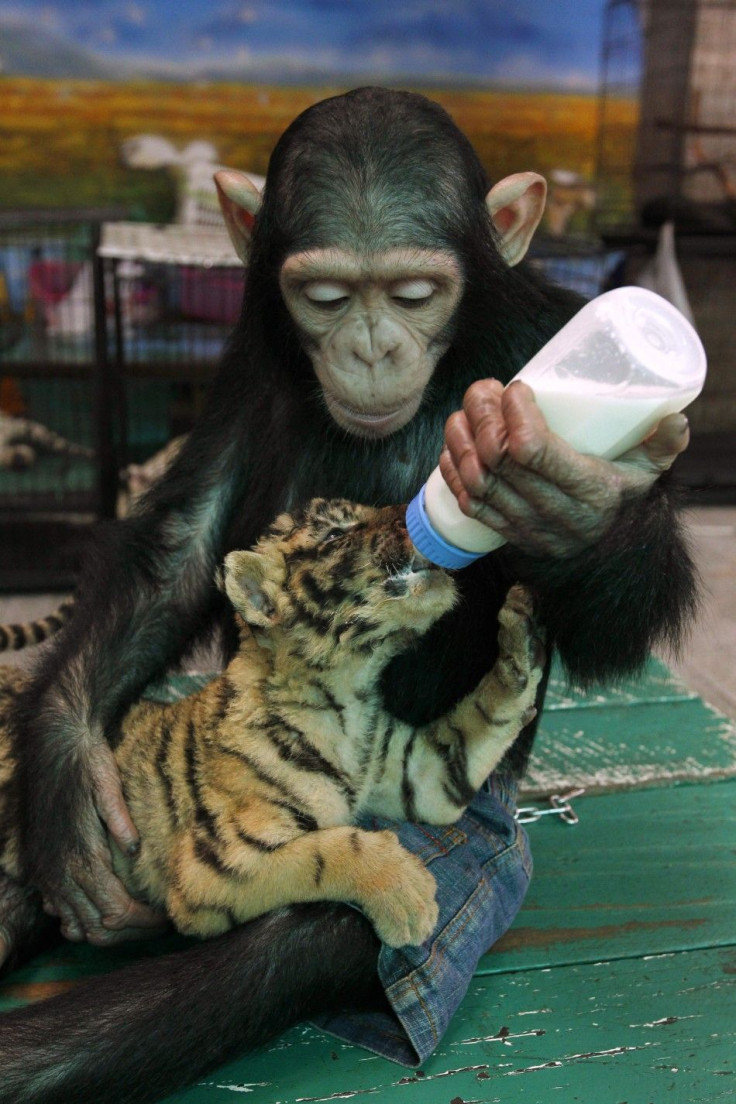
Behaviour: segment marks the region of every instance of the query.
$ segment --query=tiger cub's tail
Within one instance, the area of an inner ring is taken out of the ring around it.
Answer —
[[[0,652],[10,650],[19,650],[42,643],[48,639],[62,628],[70,618],[75,605],[74,598],[63,600],[54,611],[46,616],[23,623],[11,624],[0,624]]]
[[[93,459],[96,451],[89,446],[71,441],[40,423],[18,416],[11,416],[0,409],[0,468],[22,470],[35,463],[39,452],[70,458],[77,457]]]

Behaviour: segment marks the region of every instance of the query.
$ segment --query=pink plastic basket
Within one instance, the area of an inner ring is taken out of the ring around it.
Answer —
[[[28,274],[29,293],[31,298],[48,306],[60,302],[68,293],[82,266],[81,262],[55,261],[34,261],[29,265]]]

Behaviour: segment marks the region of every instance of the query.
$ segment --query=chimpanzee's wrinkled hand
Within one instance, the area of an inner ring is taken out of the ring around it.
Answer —
[[[546,555],[561,558],[574,554],[603,537],[624,499],[644,495],[654,482],[689,444],[688,421],[682,413],[665,417],[646,441],[612,462],[579,453],[549,429],[529,387],[521,381],[506,386],[492,379],[475,382],[464,396],[463,409],[450,416],[445,429],[446,446],[439,460],[443,476],[455,495],[464,513],[478,519],[502,535],[510,543],[531,555]]]
[[[102,739],[87,750],[87,765],[92,785],[92,795],[79,795],[77,805],[82,811],[82,823],[77,826],[77,837],[85,840],[84,854],[78,848],[53,886],[43,886],[45,911],[60,918],[62,934],[73,942],[87,940],[94,945],[105,946],[147,936],[166,927],[165,917],[131,897],[114,872],[104,825],[124,854],[134,854],[138,844],[138,836],[123,798],[119,774],[112,751]]]

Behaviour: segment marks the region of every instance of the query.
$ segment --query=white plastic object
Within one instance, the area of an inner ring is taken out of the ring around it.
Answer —
[[[532,387],[537,402],[550,428],[580,452],[613,460],[643,441],[664,416],[681,410],[700,394],[706,375],[706,357],[701,341],[690,323],[665,298],[638,286],[614,289],[589,302],[538,352],[516,376]],[[464,516],[437,467],[407,509],[407,526],[414,545],[431,561],[443,567],[461,568],[505,543],[503,538],[481,522]]]

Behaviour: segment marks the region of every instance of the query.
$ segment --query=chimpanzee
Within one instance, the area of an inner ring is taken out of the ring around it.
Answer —
[[[587,684],[637,670],[655,640],[677,642],[693,611],[697,586],[678,525],[665,471],[687,443],[685,418],[666,419],[651,440],[615,463],[581,456],[549,433],[528,387],[503,385],[581,305],[574,295],[546,284],[522,259],[542,213],[546,184],[535,172],[511,176],[492,186],[470,145],[441,107],[415,94],[368,87],[321,102],[299,116],[275,146],[262,199],[245,177],[227,170],[216,178],[228,227],[249,271],[244,305],[203,416],[170,471],[129,518],[102,530],[84,571],[77,613],[58,646],[41,664],[17,718],[16,750],[22,777],[25,870],[68,937],[104,944],[158,922],[112,878],[103,823],[122,849],[135,852],[136,834],[125,809],[109,748],[122,710],[224,613],[212,578],[226,551],[249,546],[276,514],[317,494],[382,505],[409,500],[437,462],[448,422],[442,467],[465,507],[502,532],[509,544],[461,573],[462,603],[419,648],[395,661],[384,678],[385,703],[398,716],[418,723],[433,718],[469,689],[496,658],[496,614],[509,584],[520,578],[534,587],[547,632],[572,677]],[[156,958],[4,1018],[0,1035],[0,1101],[152,1100],[307,1017],[409,1064],[427,1057],[464,991],[478,957],[511,921],[525,890],[530,863],[509,807],[532,740],[528,729],[461,823],[450,830],[397,824],[402,840],[432,864],[446,863],[444,914],[432,947],[381,950],[365,917],[345,904],[300,906],[266,916],[211,942]],[[7,883],[0,888],[0,929],[8,954],[25,935],[37,899]]]

